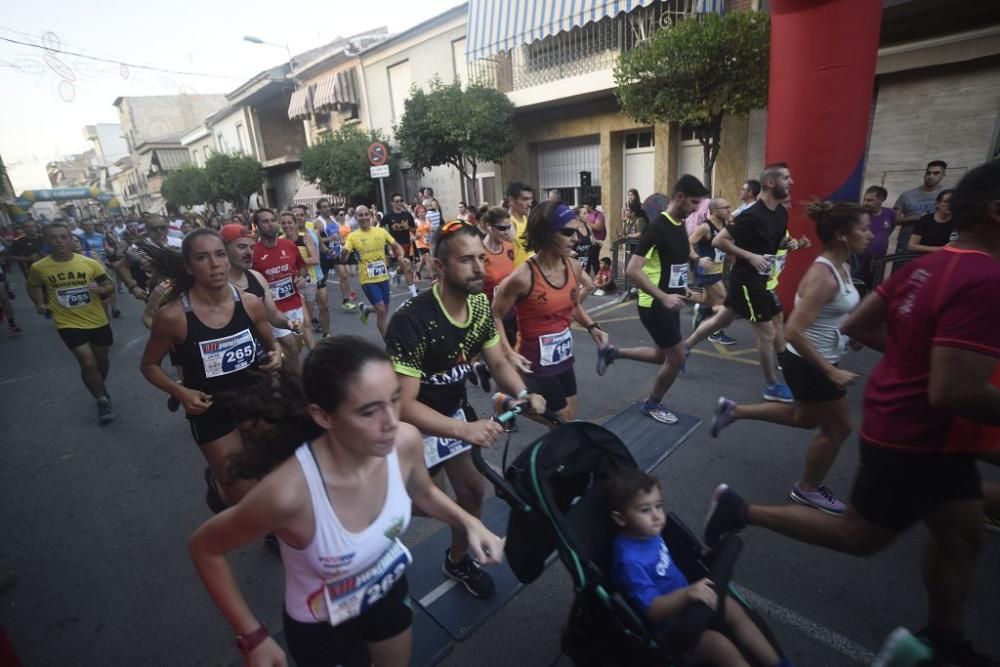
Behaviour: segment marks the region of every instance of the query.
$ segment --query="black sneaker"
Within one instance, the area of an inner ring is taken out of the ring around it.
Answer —
[[[462,584],[471,595],[480,598],[488,598],[493,596],[495,592],[495,585],[489,574],[483,571],[478,563],[466,554],[460,562],[454,564],[449,557],[449,550],[446,550],[445,558],[442,569],[445,575]]]
[[[746,527],[746,502],[725,484],[720,484],[714,491],[705,523],[704,530],[705,544],[709,547],[714,547],[718,545],[723,535],[741,530]]]
[[[98,420],[99,424],[104,425],[111,423],[114,419],[114,415],[110,400],[106,396],[97,400]]]
[[[473,370],[476,375],[478,375],[479,383],[485,393],[491,393],[491,380],[492,376],[487,365],[482,362],[477,362],[473,364]]]
[[[206,467],[204,473],[204,479],[207,487],[206,494],[206,504],[213,513],[217,514],[225,510],[228,506],[219,493],[218,482],[210,467]]]
[[[930,644],[934,652],[934,660],[932,664],[944,667],[1000,667],[1000,658],[975,651],[970,641],[943,638],[934,636],[926,628],[915,633],[916,637]]]

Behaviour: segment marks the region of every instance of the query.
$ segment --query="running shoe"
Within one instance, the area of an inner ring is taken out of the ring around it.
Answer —
[[[996,533],[1000,533],[1000,513],[984,513],[984,528],[988,531]]]
[[[712,437],[718,438],[720,432],[735,421],[734,410],[736,406],[735,402],[724,397],[720,396],[717,402],[713,417],[711,432]]]
[[[204,469],[204,478],[206,485],[206,504],[213,513],[217,514],[225,510],[228,506],[221,496],[217,479],[209,466]]]
[[[478,376],[478,382],[484,392],[489,393],[491,392],[491,380],[492,376],[488,367],[484,362],[475,362],[473,365],[473,375]]]
[[[647,401],[642,404],[641,408],[642,412],[649,416],[657,422],[669,425],[675,424],[679,419],[665,407],[662,403],[652,403]]]
[[[720,484],[714,491],[704,526],[704,536],[705,544],[709,547],[716,547],[724,535],[728,533],[735,533],[746,527],[747,503],[735,492],[729,488],[727,484]]]
[[[618,358],[618,348],[613,345],[607,345],[599,348],[597,355],[596,371],[599,376],[604,376],[608,367]]]
[[[357,308],[357,304],[352,303],[349,299],[343,299],[342,304],[342,310],[347,311],[351,311]]]
[[[593,293],[593,296],[602,297],[602,296],[606,296],[606,292],[603,290],[599,289],[595,289]]]
[[[98,420],[99,424],[104,425],[111,423],[114,419],[114,415],[110,399],[106,396],[105,396],[97,400]]]
[[[360,314],[360,319],[363,324],[367,324],[369,320],[369,316],[371,312],[375,312],[373,308],[366,304],[360,304],[358,307]]]
[[[462,584],[471,595],[480,598],[488,598],[493,596],[495,592],[495,585],[490,575],[482,570],[479,564],[467,554],[457,563],[453,563],[448,555],[450,550],[446,550],[444,562],[442,568],[444,575]]]
[[[832,515],[842,515],[846,510],[846,505],[836,497],[828,487],[822,485],[813,490],[806,490],[797,482],[789,492],[789,496],[792,501],[802,505],[809,506]]]
[[[1000,667],[1000,657],[980,653],[973,649],[971,642],[964,640],[956,640],[932,636],[926,627],[914,634],[916,637],[928,643],[933,648],[934,656],[931,664],[952,667]]]
[[[883,643],[871,667],[916,667],[930,664],[933,657],[933,651],[930,645],[912,634],[906,628],[900,627],[892,631]]]
[[[724,330],[720,330],[708,336],[708,340],[713,343],[728,346],[735,345],[737,341],[726,334]]]
[[[787,403],[794,403],[794,398],[788,386],[782,383],[773,383],[765,385],[763,395],[763,399],[767,401]]]
[[[9,322],[9,329],[10,335],[20,335],[23,331],[22,329],[12,322]]]

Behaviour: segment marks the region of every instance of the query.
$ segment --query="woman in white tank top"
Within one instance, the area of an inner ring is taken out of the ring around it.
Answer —
[[[852,203],[813,202],[806,213],[816,224],[823,250],[803,277],[796,293],[795,308],[785,326],[786,350],[779,356],[785,377],[795,399],[791,404],[769,402],[751,405],[739,405],[723,396],[718,399],[712,429],[714,437],[735,420],[752,419],[819,431],[810,443],[802,476],[788,494],[792,501],[833,514],[842,514],[847,508],[823,483],[852,427],[845,389],[859,377],[855,373],[839,368],[838,364],[849,343],[839,328],[859,303],[859,295],[852,282],[848,261],[851,253],[861,253],[872,239],[868,217],[859,205]]]
[[[239,504],[205,522],[192,537],[190,549],[196,567],[208,591],[237,634],[237,645],[248,665],[286,665],[285,656],[264,625],[249,608],[226,559],[227,553],[273,532],[279,537],[286,578],[284,628],[289,651],[299,666],[323,665],[408,666],[412,642],[405,572],[412,558],[399,538],[409,523],[412,500],[426,514],[467,532],[471,553],[481,564],[500,562],[503,542],[433,485],[424,464],[422,439],[416,428],[399,422],[400,386],[384,350],[357,337],[339,336],[321,340],[305,360],[301,380],[283,373],[278,391],[267,380],[242,392],[229,406],[240,418],[257,417],[273,424],[272,429],[257,428],[258,441],[248,441],[244,453],[231,461],[239,476],[265,476]],[[260,405],[266,405],[267,415],[259,415]]]

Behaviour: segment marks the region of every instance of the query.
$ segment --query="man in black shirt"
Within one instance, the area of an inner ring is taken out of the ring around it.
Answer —
[[[404,256],[412,258],[414,254],[412,244],[413,234],[416,230],[415,220],[410,212],[406,210],[402,194],[398,192],[393,192],[390,197],[392,210],[382,217],[381,226],[386,229],[403,250]],[[407,273],[408,285],[411,295],[416,296],[417,290],[410,277],[411,274]]]
[[[387,347],[402,388],[400,418],[418,428],[424,434],[425,462],[434,476],[443,468],[455,492],[457,504],[475,516],[480,517],[485,488],[484,481],[473,465],[470,452],[472,446],[491,446],[503,431],[501,424],[489,419],[477,419],[466,397],[466,378],[472,371],[472,359],[481,354],[500,388],[539,413],[546,409],[543,397],[528,393],[525,384],[503,353],[489,302],[483,291],[485,250],[475,226],[457,220],[441,227],[433,253],[438,283],[404,303],[390,320],[385,338]],[[452,531],[452,541],[443,565],[443,573],[461,583],[475,597],[490,597],[494,592],[494,582],[467,553],[468,545],[464,531]]]
[[[32,220],[24,224],[24,236],[14,240],[10,248],[8,258],[18,263],[25,278],[27,278],[31,265],[42,257],[41,250],[45,242],[39,231],[38,224]]]
[[[909,252],[927,253],[939,250],[950,242],[954,234],[951,218],[950,202],[952,189],[944,189],[937,195],[934,212],[921,217],[915,224],[908,242],[908,248]]]
[[[639,318],[658,347],[617,348],[612,345],[604,346],[598,351],[597,373],[604,376],[608,365],[620,358],[660,364],[652,389],[643,404],[642,410],[657,422],[673,425],[678,420],[662,403],[662,399],[673,383],[685,360],[685,352],[680,331],[680,312],[687,292],[690,245],[683,219],[695,210],[709,193],[701,182],[693,176],[684,174],[674,186],[668,208],[651,222],[642,234],[626,268],[627,275],[639,288],[638,306]]]
[[[775,163],[765,167],[760,179],[762,190],[759,199],[736,217],[733,223],[718,234],[712,244],[736,259],[730,274],[730,283],[726,302],[716,315],[704,321],[685,341],[685,352],[714,332],[731,324],[737,316],[749,320],[756,339],[760,365],[765,379],[763,398],[770,401],[792,402],[793,398],[788,386],[778,380],[774,341],[777,334],[775,321],[771,321],[779,311],[777,304],[767,288],[777,252],[787,242],[788,214],[782,202],[789,198],[793,181],[789,170],[784,163]]]

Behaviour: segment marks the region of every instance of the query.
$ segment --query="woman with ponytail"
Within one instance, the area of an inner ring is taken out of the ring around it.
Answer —
[[[142,357],[141,370],[148,381],[177,400],[185,411],[193,436],[208,464],[209,505],[215,512],[237,501],[252,487],[252,482],[231,480],[226,469],[229,456],[242,449],[243,443],[236,419],[230,410],[214,403],[213,396],[219,392],[239,389],[249,381],[248,373],[255,367],[267,372],[276,369],[281,362],[262,301],[252,294],[242,293],[229,283],[229,261],[225,246],[218,232],[208,228],[198,228],[184,238],[180,251],[154,244],[146,244],[141,247],[156,274],[170,286],[152,320],[151,332]],[[161,367],[162,360],[175,348],[182,367],[183,386],[173,381]],[[221,482],[221,491],[215,487],[215,478]]]
[[[852,282],[848,259],[852,253],[861,253],[872,239],[868,217],[860,206],[854,203],[817,201],[808,206],[807,214],[816,224],[817,235],[823,244],[823,250],[800,281],[795,299],[795,307],[785,326],[786,349],[779,356],[784,375],[794,397],[794,403],[767,402],[751,405],[739,405],[723,396],[718,399],[712,429],[714,438],[735,420],[752,419],[819,431],[808,447],[803,475],[790,491],[790,500],[833,514],[842,514],[847,508],[823,483],[852,427],[845,389],[859,377],[855,373],[839,368],[839,361],[846,352],[848,341],[839,328],[859,303],[859,295]]]
[[[405,571],[413,559],[399,538],[409,524],[412,503],[428,515],[465,532],[473,556],[483,564],[499,562],[504,543],[433,485],[425,466],[423,438],[415,428],[399,421],[400,385],[385,350],[357,337],[335,336],[320,340],[305,360],[301,378],[282,372],[277,379],[259,373],[254,383],[221,398],[238,418],[258,420],[244,450],[231,461],[234,474],[262,479],[239,504],[210,519],[195,532],[190,545],[192,559],[208,591],[232,627],[246,665],[286,666],[285,654],[246,603],[226,558],[228,553],[273,531],[278,537],[286,575],[283,622],[288,650],[299,667],[326,665],[393,667],[410,665],[412,616]]]

